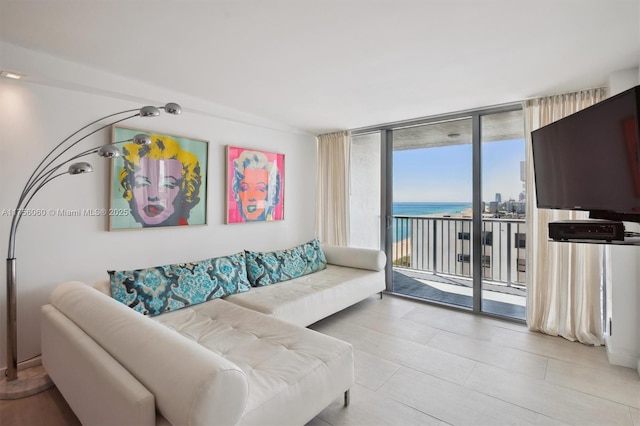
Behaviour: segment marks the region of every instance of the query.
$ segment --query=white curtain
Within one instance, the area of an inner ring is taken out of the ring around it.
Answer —
[[[591,345],[603,345],[601,314],[601,292],[603,249],[601,245],[552,242],[548,242],[548,223],[552,221],[583,219],[588,217],[585,212],[540,209],[536,208],[534,177],[531,149],[531,131],[578,111],[602,100],[606,97],[605,89],[593,89],[584,91],[529,100],[525,104],[525,133],[527,137],[527,178],[526,183],[527,205],[527,251],[528,255],[527,290],[527,324],[530,329]]]
[[[349,245],[349,205],[351,137],[350,130],[332,133],[317,136],[317,155],[318,161],[317,176],[316,227],[316,235],[322,243],[345,246]]]

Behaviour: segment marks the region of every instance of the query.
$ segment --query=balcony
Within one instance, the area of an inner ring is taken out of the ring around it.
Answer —
[[[473,308],[472,287],[472,219],[455,217],[393,216],[393,292],[468,308]],[[523,320],[526,316],[526,286],[525,282],[526,264],[525,219],[482,218],[482,311]]]

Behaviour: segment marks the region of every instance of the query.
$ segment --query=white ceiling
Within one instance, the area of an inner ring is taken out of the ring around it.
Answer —
[[[640,0],[232,0],[224,1],[162,0],[78,1],[63,0],[0,0],[0,40],[50,54],[127,77],[141,80],[317,134],[518,101],[528,98],[606,85],[610,73],[639,66],[640,47]]]

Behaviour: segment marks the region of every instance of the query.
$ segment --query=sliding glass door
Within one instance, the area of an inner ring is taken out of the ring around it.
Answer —
[[[387,271],[387,291],[471,310],[525,320],[525,298],[526,248],[524,190],[524,127],[520,105],[516,105],[384,126],[354,135],[352,147],[351,245],[385,248],[389,261]]]
[[[393,129],[393,171],[392,176],[393,214],[391,259],[393,263],[393,292],[437,302],[469,308],[473,307],[473,289],[470,240],[472,219],[473,173],[472,118],[465,117],[457,119],[440,121],[420,125]]]
[[[481,161],[480,174],[482,201],[481,250],[482,261],[481,300],[480,306],[483,312],[525,320],[526,316],[525,257],[526,252],[525,181],[525,146],[522,110],[511,111],[480,115],[480,145]]]

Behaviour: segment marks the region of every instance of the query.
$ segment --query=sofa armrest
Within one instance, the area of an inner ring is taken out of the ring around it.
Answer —
[[[43,365],[74,412],[83,424],[92,425],[134,424],[151,426],[156,425],[155,397],[119,363],[61,312],[52,305],[45,305],[41,308],[42,316],[41,341]]]
[[[97,290],[105,294],[110,297],[112,297],[110,280],[101,280],[93,284],[93,287]]]
[[[384,269],[386,262],[386,256],[384,252],[380,250],[363,248],[351,247],[328,245],[322,244],[322,249],[325,254],[328,263],[333,265],[378,271]]]
[[[67,282],[56,287],[50,297],[50,303],[79,327],[128,371],[146,388],[154,395],[158,411],[172,424],[207,425],[227,425],[237,423],[244,411],[248,395],[248,381],[243,371],[233,363],[193,341],[144,316],[89,286],[78,282]]]

